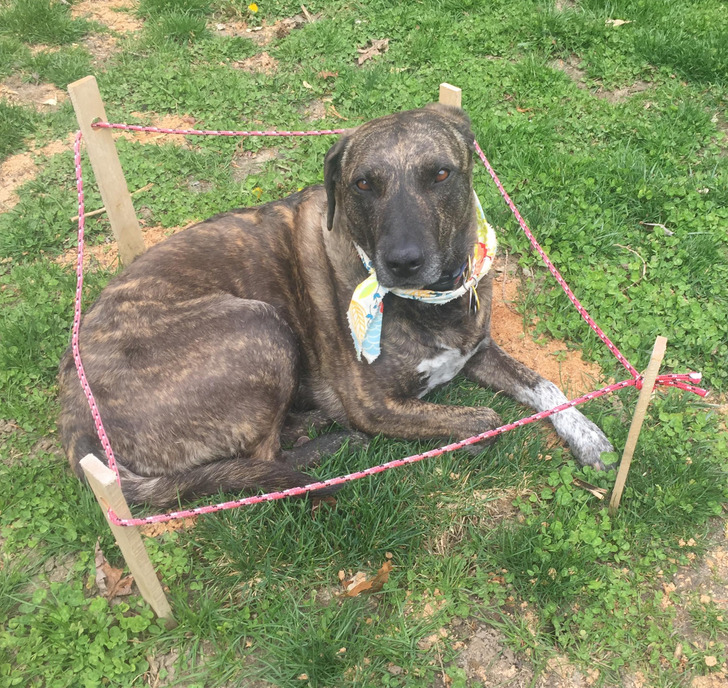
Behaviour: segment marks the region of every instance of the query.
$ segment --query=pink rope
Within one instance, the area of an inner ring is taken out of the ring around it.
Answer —
[[[217,504],[139,518],[121,519],[109,509],[109,518],[113,524],[121,526],[136,526],[157,523],[265,502],[301,495],[322,488],[340,485],[395,468],[414,463],[465,447],[496,436],[511,430],[545,418],[556,413],[622,388],[636,385],[636,381],[630,378],[582,396],[553,408],[513,422],[475,436],[422,453],[395,460],[356,472],[298,487]]]
[[[620,389],[633,386],[641,390],[643,378],[598,326],[578,300],[528,228],[476,141],[475,148],[483,163],[531,243],[584,319],[630,373],[632,377],[549,409],[489,431],[427,452],[395,460],[360,471],[294,488],[201,507],[138,518],[122,519],[111,509],[107,510],[110,522],[119,526],[135,526],[162,522],[296,496],[327,487],[336,486],[395,468],[438,456],[493,437]],[[74,149],[79,211],[77,281],[72,338],[72,350],[79,378],[90,407],[98,435],[103,447],[110,467],[116,473],[117,481],[121,485],[118,468],[95,401],[85,374],[79,348],[79,335],[83,281],[84,219],[84,199],[80,152],[81,132],[77,132]],[[243,136],[305,136],[345,133],[346,129],[310,131],[239,131],[185,130],[99,122],[92,127],[156,132],[164,134]],[[658,377],[654,386],[672,386],[704,397],[709,392],[690,383],[701,381],[701,373],[667,374]]]
[[[200,136],[209,135],[233,137],[264,136],[273,137],[273,136],[290,137],[342,134],[348,131],[348,129],[337,129],[302,131],[278,131],[274,130],[258,131],[205,130],[187,129],[179,129],[163,128],[150,126],[132,125],[121,123],[95,122],[91,127],[96,128],[116,129],[143,132],[183,135],[196,135]]]

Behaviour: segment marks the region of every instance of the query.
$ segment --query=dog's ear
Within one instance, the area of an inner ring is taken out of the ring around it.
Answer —
[[[432,103],[425,106],[424,110],[431,110],[438,113],[454,125],[456,130],[461,134],[468,147],[472,149],[475,137],[472,131],[470,119],[463,109],[458,107],[439,103]]]
[[[335,184],[341,180],[341,160],[348,143],[348,135],[342,135],[338,141],[330,148],[325,157],[324,169],[325,191],[326,189],[328,210],[327,217],[327,226],[328,230],[332,230],[334,217],[336,200],[335,197]]]

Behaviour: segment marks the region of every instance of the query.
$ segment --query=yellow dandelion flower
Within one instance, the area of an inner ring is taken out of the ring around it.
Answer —
[[[252,4],[248,5],[248,9],[253,13],[256,13],[258,10],[258,5],[255,3],[250,3]]]

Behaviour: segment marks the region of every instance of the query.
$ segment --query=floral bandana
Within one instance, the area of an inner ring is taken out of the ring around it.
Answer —
[[[359,246],[355,245],[365,267],[369,273],[369,277],[359,284],[354,291],[347,314],[358,360],[363,356],[370,364],[380,355],[381,349],[380,345],[383,311],[383,296],[390,291],[397,296],[435,304],[446,303],[469,293],[472,305],[477,309],[478,299],[475,289],[479,281],[489,270],[496,252],[497,243],[494,230],[486,219],[477,196],[474,192],[477,218],[477,240],[475,244],[473,254],[463,268],[462,281],[459,287],[448,291],[441,291],[393,288],[389,289],[379,284],[372,262]]]

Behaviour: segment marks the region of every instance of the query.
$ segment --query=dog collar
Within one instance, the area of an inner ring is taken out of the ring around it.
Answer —
[[[381,334],[383,311],[383,297],[390,292],[397,296],[434,304],[441,304],[449,302],[469,293],[471,304],[476,310],[479,305],[476,289],[477,283],[488,273],[496,252],[497,244],[495,232],[486,219],[477,195],[473,192],[475,200],[477,220],[477,239],[472,254],[464,268],[462,283],[457,288],[446,291],[438,291],[426,289],[415,289],[387,288],[380,285],[372,262],[360,246],[354,245],[370,276],[355,288],[347,313],[348,320],[358,359],[364,358],[371,364],[381,353]]]

